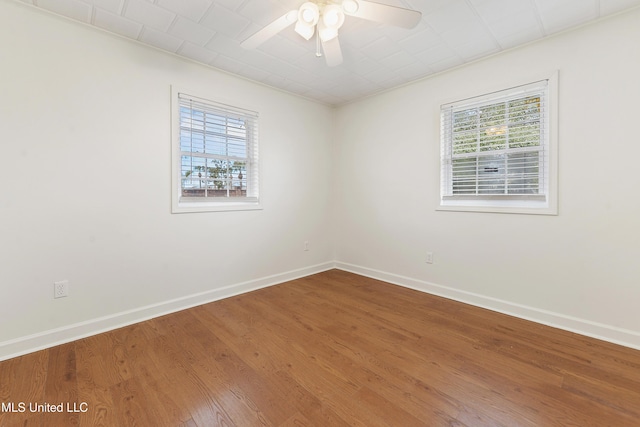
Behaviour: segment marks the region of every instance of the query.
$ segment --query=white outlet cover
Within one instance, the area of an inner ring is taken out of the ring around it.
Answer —
[[[62,281],[54,282],[54,298],[58,298],[67,297],[68,295],[68,287],[69,283],[66,279]]]

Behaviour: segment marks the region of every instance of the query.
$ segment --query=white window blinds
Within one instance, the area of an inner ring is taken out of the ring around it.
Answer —
[[[441,200],[464,199],[521,199],[544,200],[548,193],[549,138],[548,81],[545,80],[441,106],[441,174]]]
[[[196,202],[200,201],[225,203],[229,201],[238,202],[257,203],[259,191],[258,160],[258,113],[203,99],[182,93],[178,93],[179,122],[180,186],[180,202]]]

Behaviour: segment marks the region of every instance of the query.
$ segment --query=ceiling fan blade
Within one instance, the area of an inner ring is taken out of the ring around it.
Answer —
[[[338,37],[335,37],[330,40],[326,41],[322,41],[322,46],[327,66],[331,67],[339,65],[343,62],[343,58],[339,41]]]
[[[415,27],[421,19],[422,13],[418,11],[364,0],[357,0],[358,8],[355,12],[344,11],[345,14],[357,17],[363,19],[410,29]]]
[[[263,43],[283,30],[295,23],[298,19],[298,10],[291,10],[252,35],[239,44],[246,49],[255,49]]]

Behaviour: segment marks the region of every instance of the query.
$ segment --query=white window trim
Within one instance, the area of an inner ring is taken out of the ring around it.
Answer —
[[[548,88],[548,102],[549,114],[548,119],[549,129],[547,150],[549,154],[547,175],[548,181],[547,194],[541,201],[539,196],[511,198],[495,197],[491,196],[479,198],[475,197],[452,197],[444,198],[442,194],[442,183],[444,171],[442,157],[439,158],[440,172],[438,183],[438,190],[439,198],[436,210],[441,211],[454,211],[522,214],[558,215],[558,70],[536,78],[528,79],[524,81],[516,81],[511,84],[506,84],[499,88],[491,88],[481,93],[459,98],[453,101],[444,102],[440,105],[446,105],[466,99],[477,98],[485,96],[490,97],[492,93],[527,85],[537,81],[547,80]],[[441,146],[440,155],[441,157],[443,152]],[[438,138],[441,142],[441,134]]]
[[[239,211],[258,210],[262,209],[261,197],[259,193],[257,198],[251,199],[228,198],[217,200],[188,200],[190,201],[181,200],[182,191],[181,186],[181,158],[180,135],[180,111],[179,94],[197,95],[197,98],[215,100],[214,102],[223,104],[232,105],[245,110],[255,111],[255,108],[248,108],[244,106],[238,106],[237,102],[225,100],[215,96],[210,96],[201,90],[196,90],[181,88],[171,85],[171,130],[172,152],[171,185],[172,213],[220,212],[229,211]],[[257,167],[258,175],[257,183],[259,192],[261,186],[260,167],[260,159],[258,155],[258,163]],[[257,144],[255,149],[260,149]]]

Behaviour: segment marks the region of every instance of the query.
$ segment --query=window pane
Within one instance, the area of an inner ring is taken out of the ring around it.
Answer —
[[[504,149],[506,145],[506,133],[507,128],[506,119],[506,107],[505,103],[499,103],[481,107],[480,116],[480,151],[487,151]]]
[[[540,190],[539,173],[539,154],[536,152],[530,152],[526,153],[508,154],[508,171],[509,169],[508,184],[509,194],[539,194]]]
[[[500,150],[506,148],[507,134],[507,128],[504,124],[500,126],[493,126],[483,131],[480,136],[480,151],[489,151]]]
[[[453,115],[453,154],[461,154],[475,152],[477,148],[478,122],[478,112],[475,108],[462,111],[454,112]]]
[[[540,124],[537,120],[536,122],[524,123],[525,124],[511,126],[509,130],[509,148],[520,148],[538,146],[540,145]]]
[[[207,170],[209,179],[208,184],[209,188],[213,190],[227,190],[228,172],[228,161],[216,159],[208,159],[208,165]],[[226,191],[212,191],[208,196],[212,197],[221,196],[226,196]]]
[[[221,134],[226,134],[226,121],[224,116],[217,115],[209,113],[206,118],[205,122],[207,127],[207,131],[216,133]]]
[[[197,133],[193,132],[189,134],[188,139],[190,147],[190,151],[194,153],[204,153],[205,151],[204,135],[201,133]]]
[[[478,194],[505,194],[505,155],[497,155],[495,156],[484,156],[479,158],[478,163]]]
[[[247,173],[246,162],[234,161],[231,165],[231,189],[236,195],[240,196],[246,196],[247,186]]]
[[[541,99],[538,95],[533,97],[528,97],[516,99],[509,102],[509,123],[516,123],[535,120],[539,122],[541,109],[540,106]]]
[[[470,157],[468,158],[454,159],[452,163],[452,182],[453,194],[461,195],[462,194],[476,194],[477,157]]]
[[[182,156],[181,158],[182,196],[199,197],[204,196],[206,189],[206,160],[207,159],[189,156]]]
[[[206,136],[206,154],[213,154],[223,156],[227,156],[227,137],[223,134],[213,133],[215,134],[208,133]]]

